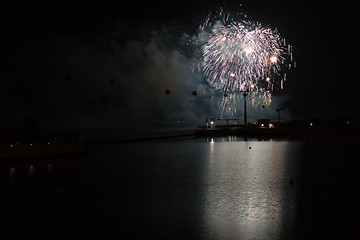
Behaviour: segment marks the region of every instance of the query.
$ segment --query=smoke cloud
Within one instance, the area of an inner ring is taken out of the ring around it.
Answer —
[[[3,124],[11,122],[19,122],[27,116],[33,116],[42,126],[83,127],[120,127],[130,123],[141,124],[172,124],[185,123],[189,126],[197,126],[204,123],[207,117],[221,117],[242,118],[243,102],[238,103],[236,112],[222,113],[218,106],[222,94],[210,88],[201,74],[192,71],[194,56],[197,52],[185,47],[186,43],[192,35],[169,30],[166,25],[156,28],[137,29],[133,35],[129,34],[125,36],[123,26],[115,25],[109,33],[92,33],[85,36],[63,35],[51,35],[29,36],[9,56],[6,69],[3,75],[2,100],[3,117]],[[275,119],[275,108],[279,108],[284,99],[275,97],[269,109],[253,109],[248,106],[248,119],[255,121],[258,117]],[[165,94],[166,89],[170,90],[170,94]],[[192,95],[195,90],[198,95]]]

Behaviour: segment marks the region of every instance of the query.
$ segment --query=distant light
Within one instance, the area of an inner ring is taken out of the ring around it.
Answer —
[[[11,148],[13,148],[13,145],[10,145]]]
[[[231,73],[230,75],[231,77],[235,77],[235,73]]]
[[[261,127],[264,127],[264,124],[261,124]]]
[[[276,63],[278,59],[279,58],[275,55],[272,55],[270,58],[270,62],[272,63]]]
[[[30,142],[30,146],[33,146],[32,142],[31,144]]]
[[[209,123],[214,124],[214,122],[212,121]]]
[[[253,84],[251,84],[251,88],[254,88],[256,86]]]
[[[270,82],[270,77],[267,77],[266,80],[266,82]]]
[[[313,126],[313,123],[311,121],[310,126]]]

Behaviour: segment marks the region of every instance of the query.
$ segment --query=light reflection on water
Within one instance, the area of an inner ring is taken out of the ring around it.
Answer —
[[[294,170],[288,169],[285,162],[289,160],[288,150],[289,144],[285,142],[239,142],[217,143],[211,140],[206,163],[204,167],[204,178],[205,198],[204,217],[208,238],[215,239],[269,239],[269,235],[274,239],[280,239],[284,233],[284,227],[289,227],[293,229],[286,229],[286,234],[295,233],[296,207],[296,193],[294,188],[289,185],[289,175],[294,173]]]
[[[13,221],[19,224],[17,219],[23,218],[26,226],[32,223],[35,230],[40,225],[48,227],[52,232],[60,229],[65,235],[73,231],[88,237],[94,236],[130,234],[144,238],[181,239],[290,239],[296,232],[297,187],[289,185],[289,178],[297,178],[297,164],[301,142],[273,141],[264,142],[252,141],[236,141],[222,142],[203,139],[202,143],[198,141],[165,142],[116,145],[93,150],[84,159],[46,160],[0,166],[1,173],[6,172],[6,190],[8,197],[7,209],[9,214],[15,216]],[[42,231],[47,228],[42,227],[37,230]]]

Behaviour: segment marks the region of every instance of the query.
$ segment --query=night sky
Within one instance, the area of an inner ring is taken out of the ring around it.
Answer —
[[[287,79],[284,90],[276,94],[270,108],[265,111],[249,109],[250,120],[260,117],[276,118],[275,108],[282,108],[284,119],[335,118],[359,118],[358,93],[360,87],[358,71],[359,60],[358,39],[359,20],[355,15],[356,7],[343,1],[323,3],[298,1],[232,1],[216,2],[170,1],[166,3],[159,1],[125,3],[121,1],[88,1],[28,1],[22,0],[5,2],[2,7],[1,68],[0,85],[1,127],[20,125],[25,117],[34,117],[40,126],[49,127],[120,127],[130,123],[140,123],[147,124],[186,121],[196,125],[204,122],[206,117],[218,114],[208,100],[199,94],[195,97],[190,94],[198,84],[203,84],[203,78],[192,72],[189,67],[193,53],[184,47],[188,39],[196,34],[197,29],[208,13],[222,6],[232,9],[238,9],[240,4],[243,12],[247,13],[250,19],[278,29],[281,34],[293,47],[293,54],[298,67],[287,72]],[[172,90],[170,95],[165,95],[165,86]],[[236,117],[241,117],[241,108]]]

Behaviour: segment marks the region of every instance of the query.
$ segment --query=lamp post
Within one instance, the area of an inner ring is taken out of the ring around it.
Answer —
[[[246,100],[247,92],[245,91],[243,92],[244,102],[244,128],[247,128],[247,113],[246,104]]]
[[[243,93],[244,101],[244,128],[247,128],[247,115],[246,100],[246,96],[247,96],[249,91],[253,89],[254,89],[255,85],[253,84],[250,85],[250,90],[249,88],[245,90],[239,91]]]

